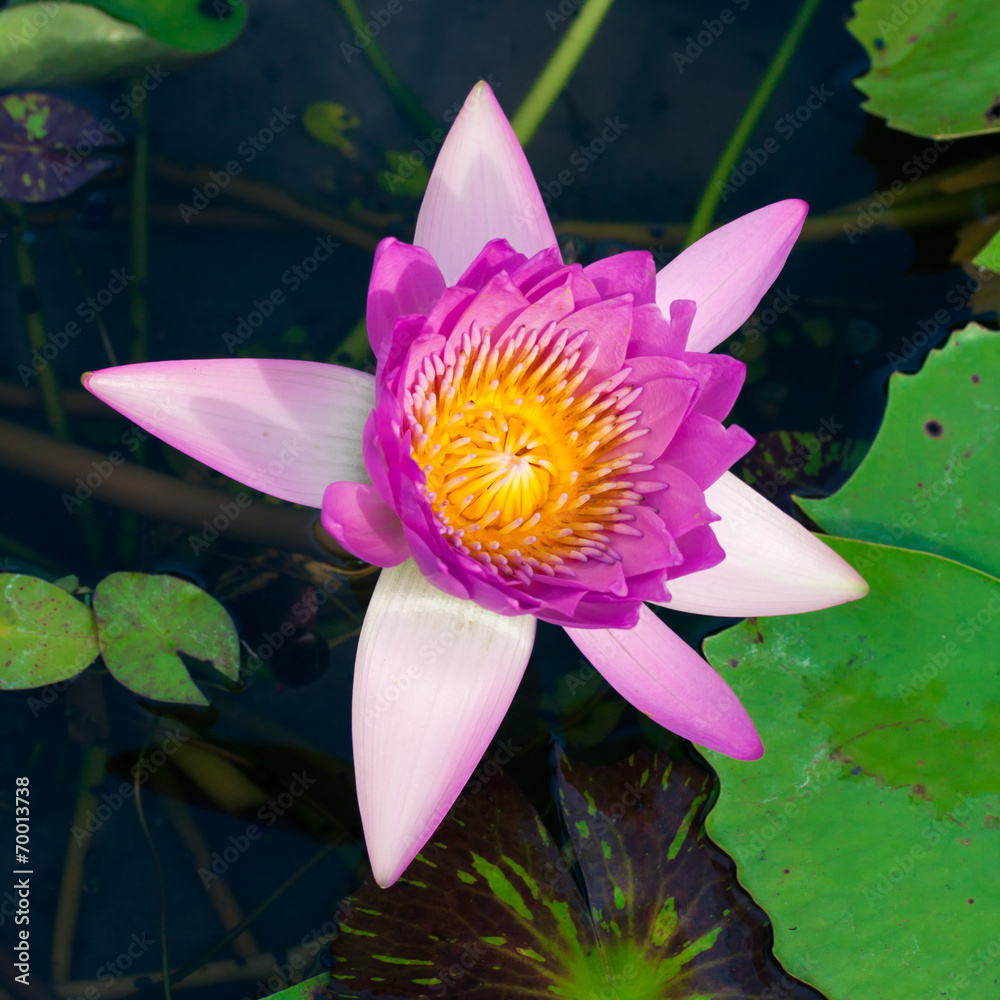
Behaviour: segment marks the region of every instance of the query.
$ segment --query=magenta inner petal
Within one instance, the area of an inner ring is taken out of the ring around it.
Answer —
[[[620,254],[587,267],[561,265],[554,246],[527,260],[502,240],[493,240],[477,256],[454,287],[443,290],[433,303],[402,287],[397,300],[418,313],[397,317],[381,353],[394,363],[378,367],[374,415],[362,443],[376,493],[403,525],[391,551],[411,553],[423,575],[439,589],[502,615],[530,615],[576,628],[633,628],[642,600],[669,600],[668,580],[716,563],[723,557],[710,524],[716,520],[703,491],[744,451],[750,436],[723,428],[714,415],[730,405],[742,378],[742,365],[684,350],[696,303],[675,300],[668,320],[656,305],[653,260],[646,252]],[[391,277],[396,259],[401,286],[425,261],[387,244],[380,274]],[[391,302],[391,290],[379,287],[380,302]],[[388,320],[375,308],[382,330]]]

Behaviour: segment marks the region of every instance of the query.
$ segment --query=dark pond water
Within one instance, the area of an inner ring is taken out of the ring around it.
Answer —
[[[214,706],[206,711],[151,710],[95,667],[61,691],[5,693],[2,698],[0,822],[9,822],[13,775],[33,776],[33,984],[17,996],[121,997],[128,977],[160,968],[161,887],[134,804],[118,804],[117,790],[152,731],[194,733],[205,759],[166,768],[144,796],[145,818],[162,866],[170,964],[214,962],[218,981],[186,990],[194,998],[254,996],[274,972],[240,972],[258,954],[281,967],[286,949],[321,931],[366,873],[350,774],[350,695],[354,639],[374,578],[363,573],[342,583],[301,642],[283,648],[237,692],[200,673]],[[418,202],[379,187],[387,150],[412,152],[425,140],[395,105],[365,58],[342,51],[352,33],[333,0],[250,0],[248,27],[230,48],[153,82],[146,101],[152,155],[149,268],[150,356],[155,359],[228,356],[225,337],[315,249],[320,231],[280,210],[275,192],[359,223],[370,233],[410,238]],[[679,251],[676,229],[689,221],[711,171],[797,9],[794,3],[740,0],[734,22],[697,53],[689,45],[726,4],[618,0],[579,68],[526,151],[567,251],[588,262],[622,247],[643,245],[663,264]],[[743,340],[750,375],[733,417],[757,436],[784,429],[813,434],[832,425],[844,449],[809,487],[829,492],[845,477],[880,424],[891,360],[924,323],[935,343],[970,313],[946,298],[967,276],[949,263],[955,223],[904,229],[876,226],[854,237],[805,235]],[[0,497],[0,557],[7,568],[54,577],[74,572],[89,587],[112,570],[178,571],[227,602],[249,648],[260,648],[308,586],[323,587],[325,570],[300,558],[223,538],[194,554],[187,531],[100,503],[69,511],[61,489],[7,467]],[[873,198],[930,146],[865,115],[851,81],[865,69],[865,55],[844,29],[849,4],[824,3],[748,145],[765,160],[738,180],[717,213],[723,221],[784,197],[806,198],[815,218]],[[514,111],[565,29],[553,0],[404,0],[379,38],[393,65],[439,122],[480,77],[489,79],[508,115]],[[564,680],[581,672],[579,656],[560,630],[542,627],[527,677],[497,739],[519,748],[509,769],[551,824],[550,733],[582,759],[607,764],[644,745],[674,745],[595,679],[585,681],[592,714],[570,725],[565,710],[582,693]],[[27,217],[47,328],[60,329],[129,262],[129,148],[116,166],[64,201],[33,207]],[[364,310],[371,251],[345,240],[239,348],[245,355],[335,359]],[[31,361],[9,223],[0,242],[0,381],[23,386],[17,370]],[[235,158],[270,192],[261,205],[222,196],[185,223],[193,168],[219,169]],[[302,126],[304,108],[318,100],[339,102],[357,116],[355,160],[315,141]],[[232,893],[230,912],[244,917],[271,899],[240,943],[210,953],[224,933],[190,838],[199,839]],[[243,841],[258,804],[234,775],[277,797],[302,770],[325,775],[308,806],[278,807],[261,840]],[[95,322],[54,359],[61,386],[72,391],[81,372],[108,365]],[[126,424],[70,409],[73,440],[104,452],[114,449]],[[130,356],[129,296],[115,294],[100,315],[119,359]],[[153,468],[198,478],[189,464],[151,444],[143,456]],[[1,416],[46,432],[40,408],[23,407],[9,393]],[[124,83],[62,93],[110,107]],[[767,940],[766,918],[733,888],[759,929],[747,938],[760,950]],[[941,156],[941,165],[982,156],[983,144],[973,140]],[[276,117],[288,123],[258,150],[245,143]],[[602,152],[580,159],[610,120],[621,126]],[[693,642],[721,623],[687,617],[683,634]],[[72,811],[85,788],[94,790],[93,820]],[[65,871],[67,849],[75,844],[84,870],[78,880]],[[61,942],[63,963],[52,977],[52,941]],[[599,240],[588,226],[593,222],[615,223]],[[10,917],[4,916],[1,949],[10,949]],[[791,308],[768,313],[776,295]],[[74,993],[52,978],[81,984]]]

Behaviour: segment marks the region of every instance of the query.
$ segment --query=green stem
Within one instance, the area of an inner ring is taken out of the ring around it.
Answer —
[[[697,208],[685,241],[685,246],[689,246],[708,232],[712,227],[712,221],[720,199],[725,180],[735,166],[747,141],[773,95],[813,16],[820,4],[820,0],[804,0],[802,5],[767,72],[753,96],[722,154],[705,188]]]
[[[573,22],[511,120],[511,125],[522,146],[527,146],[588,48],[592,40],[614,0],[586,0]]]
[[[353,0],[336,0],[355,32],[369,38],[369,42],[362,50],[394,99],[422,134],[428,135],[437,127],[437,123],[418,98],[396,72],[376,41],[367,34],[365,27],[366,18],[358,4]]]
[[[14,218],[16,273],[25,325],[31,347],[44,358],[43,349],[48,346],[45,321],[37,288],[37,277],[28,236],[28,229],[24,209],[19,203],[9,202],[5,205]],[[65,441],[70,441],[69,429],[62,403],[58,384],[53,366],[47,363],[38,373],[39,385],[42,394],[44,413],[55,436]]]

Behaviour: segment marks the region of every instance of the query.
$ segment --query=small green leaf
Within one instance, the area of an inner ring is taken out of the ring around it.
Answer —
[[[748,621],[705,641],[705,651],[752,715],[767,750],[762,761],[747,763],[709,753],[723,785],[719,801],[708,819],[708,833],[737,861],[741,880],[774,921],[775,955],[794,974],[804,977],[829,996],[891,999],[993,997],[997,972],[977,959],[980,949],[1000,949],[1000,697],[1000,580],[935,555],[833,538],[828,543],[866,577],[872,591],[865,599],[810,614]]]
[[[953,334],[945,347],[929,353],[922,370],[914,375],[894,374],[890,380],[888,408],[879,435],[855,475],[829,499],[797,501],[807,514],[828,533],[941,554],[1000,577],[1000,492],[997,479],[1000,451],[1000,335],[973,324]]]
[[[37,578],[21,574],[1,573],[0,578],[0,689],[18,689],[38,687],[75,676],[97,657],[99,652],[92,611],[60,587]]]
[[[865,109],[886,119],[891,127],[918,135],[949,138],[992,132],[1000,128],[1000,86],[996,55],[1000,42],[1000,20],[996,16],[996,0],[859,0],[847,28],[868,52],[872,69],[854,82],[869,97]]]
[[[303,124],[307,132],[319,141],[338,150],[349,159],[357,159],[358,153],[357,146],[344,135],[346,131],[357,127],[360,123],[359,117],[349,111],[342,105],[328,101],[320,101],[309,104],[303,115]]]
[[[93,605],[104,662],[113,676],[136,694],[157,700],[206,706],[210,704],[191,679],[178,653],[212,661],[215,668],[234,682],[239,676],[239,646],[233,623],[225,609],[209,595],[191,583],[170,576],[133,573],[115,573],[103,579],[94,590]]]
[[[417,199],[422,198],[428,184],[430,175],[427,166],[422,162],[415,162],[411,154],[393,150],[388,150],[385,155],[390,171],[381,171],[377,182],[389,193]]]

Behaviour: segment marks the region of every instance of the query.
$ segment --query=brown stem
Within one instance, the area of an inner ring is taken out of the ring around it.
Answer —
[[[329,233],[366,250],[373,251],[380,240],[376,235],[358,226],[321,211],[307,207],[285,192],[268,184],[247,178],[231,176],[225,190],[228,196],[266,209],[279,215],[312,228]],[[200,187],[214,182],[211,171],[207,168],[188,169],[172,163],[160,157],[152,157],[153,172],[160,178],[187,187]]]
[[[224,510],[233,507],[233,495],[197,485],[126,462],[113,466],[109,454],[70,444],[11,422],[0,420],[0,465],[66,490],[63,496],[68,511],[75,510],[80,498],[89,489],[95,499],[151,518],[205,531]],[[294,552],[351,558],[320,526],[316,510],[281,506],[255,501],[228,522],[223,531],[231,538]],[[100,480],[96,486],[88,485],[87,479]]]

